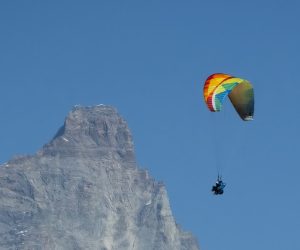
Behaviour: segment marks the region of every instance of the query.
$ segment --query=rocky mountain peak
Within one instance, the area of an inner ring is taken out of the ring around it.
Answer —
[[[70,112],[65,120],[64,124],[51,141],[47,144],[35,155],[17,158],[8,162],[0,167],[0,249],[33,249],[37,250],[48,249],[81,250],[116,250],[199,250],[197,240],[189,233],[183,231],[176,223],[171,210],[165,186],[153,179],[148,172],[137,167],[134,158],[132,138],[126,123],[113,107],[101,105],[93,107],[83,107],[77,106]]]
[[[50,155],[71,156],[77,153],[91,157],[103,157],[104,155],[108,155],[125,158],[128,162],[135,162],[134,155],[134,148],[131,134],[125,121],[118,113],[115,108],[105,105],[101,105],[85,107],[77,105],[71,111],[66,118],[63,126],[58,131],[51,142],[45,145],[41,153]]]

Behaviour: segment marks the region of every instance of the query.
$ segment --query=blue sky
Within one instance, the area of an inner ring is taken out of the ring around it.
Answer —
[[[62,124],[65,117],[74,104],[91,105],[102,103],[115,106],[127,121],[133,134],[139,166],[148,169],[155,178],[164,182],[168,191],[174,216],[182,227],[197,236],[202,249],[248,250],[257,249],[300,249],[300,222],[298,213],[300,209],[299,185],[300,167],[298,160],[300,120],[298,98],[300,91],[298,79],[300,48],[299,17],[300,5],[297,0],[254,1],[177,1],[92,1],[0,1],[0,74],[1,90],[0,107],[1,119],[0,142],[0,161],[4,162],[17,154],[32,154],[51,138]],[[246,124],[240,120],[228,102],[225,106],[224,115],[216,118],[206,109],[202,99],[202,86],[207,76],[215,72],[224,72],[248,79],[253,83],[255,90],[255,121]],[[223,197],[211,196],[210,189],[216,177],[216,162],[222,162],[224,180],[228,183]],[[219,146],[213,141],[215,137],[222,138]]]

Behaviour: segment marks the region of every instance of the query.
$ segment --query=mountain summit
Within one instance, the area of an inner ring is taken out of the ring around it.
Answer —
[[[94,107],[87,107],[75,106],[66,119],[64,124],[58,131],[52,140],[33,156],[17,157],[0,166],[0,249],[61,249],[138,250],[195,250],[199,249],[196,239],[189,233],[183,232],[176,223],[172,215],[165,186],[150,177],[147,171],[138,168],[135,159],[132,137],[126,123],[112,106],[99,105]]]
[[[40,153],[43,155],[57,155],[66,157],[70,156],[79,155],[91,158],[102,158],[109,155],[116,157],[122,160],[123,165],[126,163],[128,167],[135,167],[135,161],[132,137],[125,121],[124,121],[113,107],[102,105],[97,105],[99,106],[89,107],[75,106],[66,118],[63,126],[59,130],[53,139],[49,144],[45,145],[43,149]]]

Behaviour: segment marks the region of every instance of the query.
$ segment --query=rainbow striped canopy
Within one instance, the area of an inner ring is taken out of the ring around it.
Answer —
[[[215,112],[221,111],[224,100],[228,95],[230,100],[240,117],[245,121],[253,120],[254,108],[254,93],[253,88],[249,81],[226,74],[221,73],[217,73],[209,76],[205,82],[203,92],[205,101],[210,111]]]

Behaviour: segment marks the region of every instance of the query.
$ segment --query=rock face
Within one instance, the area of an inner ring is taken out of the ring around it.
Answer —
[[[126,123],[112,107],[101,105],[93,107],[74,107],[67,117],[64,125],[57,133],[51,142],[46,144],[36,155],[16,158],[0,166],[0,249],[52,249],[61,249],[138,250],[194,250],[199,249],[196,239],[190,234],[182,231],[176,224],[171,211],[165,187],[150,177],[147,171],[138,169],[135,160],[132,138]]]

